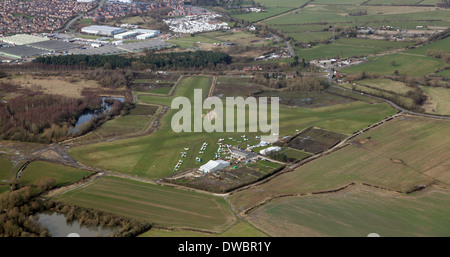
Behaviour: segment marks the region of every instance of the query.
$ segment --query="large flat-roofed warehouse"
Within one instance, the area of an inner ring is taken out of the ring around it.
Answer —
[[[165,42],[161,40],[151,40],[147,41],[139,42],[124,44],[117,47],[119,48],[128,51],[133,52],[131,51],[136,51],[148,49],[158,49],[165,48],[173,46],[174,45]]]
[[[50,54],[50,52],[45,50],[35,48],[27,46],[19,45],[16,46],[6,47],[0,49],[0,55],[4,55],[10,57],[19,59],[22,58],[35,57],[33,56],[45,55]]]
[[[49,41],[49,39],[41,37],[31,35],[23,34],[17,34],[17,35],[6,37],[2,37],[1,39],[2,41],[10,44],[19,45],[24,45],[33,43]]]
[[[134,37],[139,34],[139,32],[133,31],[129,31],[115,35],[114,36],[115,39],[125,39]]]
[[[126,52],[126,50],[117,48],[118,47],[112,46],[103,46],[101,47],[96,48],[80,49],[73,49],[69,50],[69,53],[72,54],[95,55],[103,55],[116,54]]]
[[[52,52],[64,52],[69,50],[72,49],[80,48],[81,47],[77,45],[72,43],[62,41],[54,40],[48,40],[50,41],[40,42],[30,44],[26,45],[29,46],[40,49],[45,50]]]
[[[126,29],[117,27],[108,26],[96,25],[91,25],[93,26],[88,26],[81,29],[81,32],[89,34],[99,35],[108,36],[114,36],[114,35],[126,32]]]

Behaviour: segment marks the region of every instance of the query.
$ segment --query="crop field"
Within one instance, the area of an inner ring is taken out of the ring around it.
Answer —
[[[400,236],[409,237],[438,236],[438,237],[450,235],[450,216],[446,214],[450,213],[450,190],[446,189],[432,188],[425,191],[407,195],[359,186],[342,192],[324,195],[282,198],[272,201],[250,213],[248,220],[271,236],[330,236],[365,237],[369,234],[374,232],[384,237]]]
[[[114,177],[103,177],[85,187],[80,188],[67,193],[56,198],[57,200],[83,207],[92,208],[93,206],[97,209],[117,215],[129,217],[148,222],[160,226],[174,228],[188,228],[214,232],[218,233],[224,231],[236,222],[236,218],[226,202],[223,198],[210,195],[193,192],[120,178]]]
[[[54,178],[56,181],[54,185],[58,187],[73,183],[81,179],[85,176],[92,174],[85,170],[78,169],[66,166],[51,163],[40,161],[35,161],[28,165],[23,172],[20,182],[26,185],[35,185],[40,180],[46,178]]]
[[[287,194],[296,195],[337,189],[353,182],[369,184],[405,192],[419,185],[427,185],[433,182],[450,184],[450,138],[446,135],[450,127],[450,122],[430,119],[402,116],[365,133],[354,139],[351,144],[344,148],[303,165],[291,172],[283,174],[265,183],[250,189],[241,191],[232,195],[230,199],[235,207],[240,210],[245,210],[275,196]]]
[[[319,128],[312,127],[305,130],[290,140],[287,144],[290,147],[298,150],[302,150],[309,153],[316,154],[324,151],[328,149],[339,142],[348,136],[342,134],[330,131],[323,130]]]

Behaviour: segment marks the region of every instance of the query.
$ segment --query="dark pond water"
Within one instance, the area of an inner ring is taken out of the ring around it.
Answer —
[[[103,237],[108,235],[114,232],[114,230],[109,228],[93,227],[81,226],[78,221],[74,221],[68,224],[64,215],[54,212],[45,212],[37,215],[39,221],[43,226],[47,228],[53,237],[66,237],[70,234],[74,233],[82,237]]]
[[[85,113],[78,117],[78,119],[74,127],[69,132],[69,134],[77,134],[80,130],[83,124],[84,124],[90,121],[94,118],[109,111],[112,107],[112,105],[105,102],[106,99],[113,99],[118,100],[122,102],[124,102],[124,97],[102,97],[102,107],[99,109],[86,113]]]

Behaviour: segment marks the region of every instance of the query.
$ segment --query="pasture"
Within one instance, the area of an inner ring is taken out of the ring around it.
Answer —
[[[393,92],[397,94],[401,94],[403,95],[407,93],[407,92],[411,90],[412,89],[405,84],[405,83],[384,78],[381,78],[377,79],[366,79],[358,81],[358,84],[369,86],[380,90],[389,91]]]
[[[421,87],[429,98],[427,102],[433,106],[427,110],[427,112],[435,114],[446,115],[450,115],[450,90],[449,88],[433,87]]]
[[[247,22],[254,22],[266,19],[275,16],[293,9],[294,8],[288,7],[269,7],[267,11],[263,12],[253,12],[241,14],[239,14],[231,15],[235,18],[246,21]]]
[[[405,195],[361,186],[357,186],[339,193],[311,196],[279,198],[270,202],[250,213],[248,218],[250,222],[271,236],[292,236],[365,237],[371,233],[377,233],[383,237],[401,237],[446,236],[450,235],[450,218],[448,214],[450,210],[450,190],[434,188],[409,195]]]
[[[450,122],[430,119],[406,116],[401,117],[384,124],[357,137],[346,147],[303,165],[291,172],[280,175],[265,183],[252,188],[235,193],[230,198],[232,204],[241,211],[247,209],[273,197],[288,194],[296,195],[337,189],[353,182],[360,183],[366,183],[382,187],[405,192],[418,185],[427,185],[431,183],[441,183],[450,184],[450,138],[446,135],[450,128]]]
[[[398,53],[396,54],[386,55],[369,58],[369,62],[345,68],[341,70],[343,73],[354,74],[364,71],[370,74],[389,75],[393,75],[397,69],[399,75],[416,76],[425,76],[434,72],[444,66],[444,62],[440,59],[424,56]],[[391,64],[395,61],[395,65]]]
[[[84,187],[79,188],[57,197],[56,200],[82,207],[90,208],[94,207],[99,210],[121,216],[124,216],[151,223],[156,227],[175,228],[185,228],[194,229],[219,233],[229,228],[236,222],[236,218],[225,200],[220,197],[151,184],[137,181],[114,177],[104,177]]]
[[[330,44],[322,44],[315,46],[311,48],[301,49],[297,49],[296,52],[300,57],[308,61],[316,59],[341,58],[356,57],[372,55],[397,49],[401,49],[414,44],[413,42],[397,42],[381,40],[376,40],[353,38],[341,38]]]

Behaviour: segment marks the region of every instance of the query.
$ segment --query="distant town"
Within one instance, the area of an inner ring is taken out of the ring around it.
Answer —
[[[83,19],[92,22],[105,21],[130,16],[140,15],[149,11],[165,8],[169,10],[167,16],[172,18],[164,20],[171,32],[178,34],[190,34],[199,32],[212,31],[220,29],[230,29],[227,23],[216,20],[221,15],[200,7],[184,5],[184,1],[134,2],[130,0],[110,0],[106,1],[86,0],[71,1],[67,0],[53,1],[54,0],[34,1],[11,0],[0,3],[0,11],[3,15],[0,21],[0,59],[4,62],[26,61],[42,55],[80,54],[91,55],[116,54],[153,49],[160,49],[173,47],[175,45],[165,42],[171,35],[162,34],[160,30],[146,29],[134,24],[123,24],[117,26],[85,24],[79,31],[68,31],[64,28],[73,20]]]

